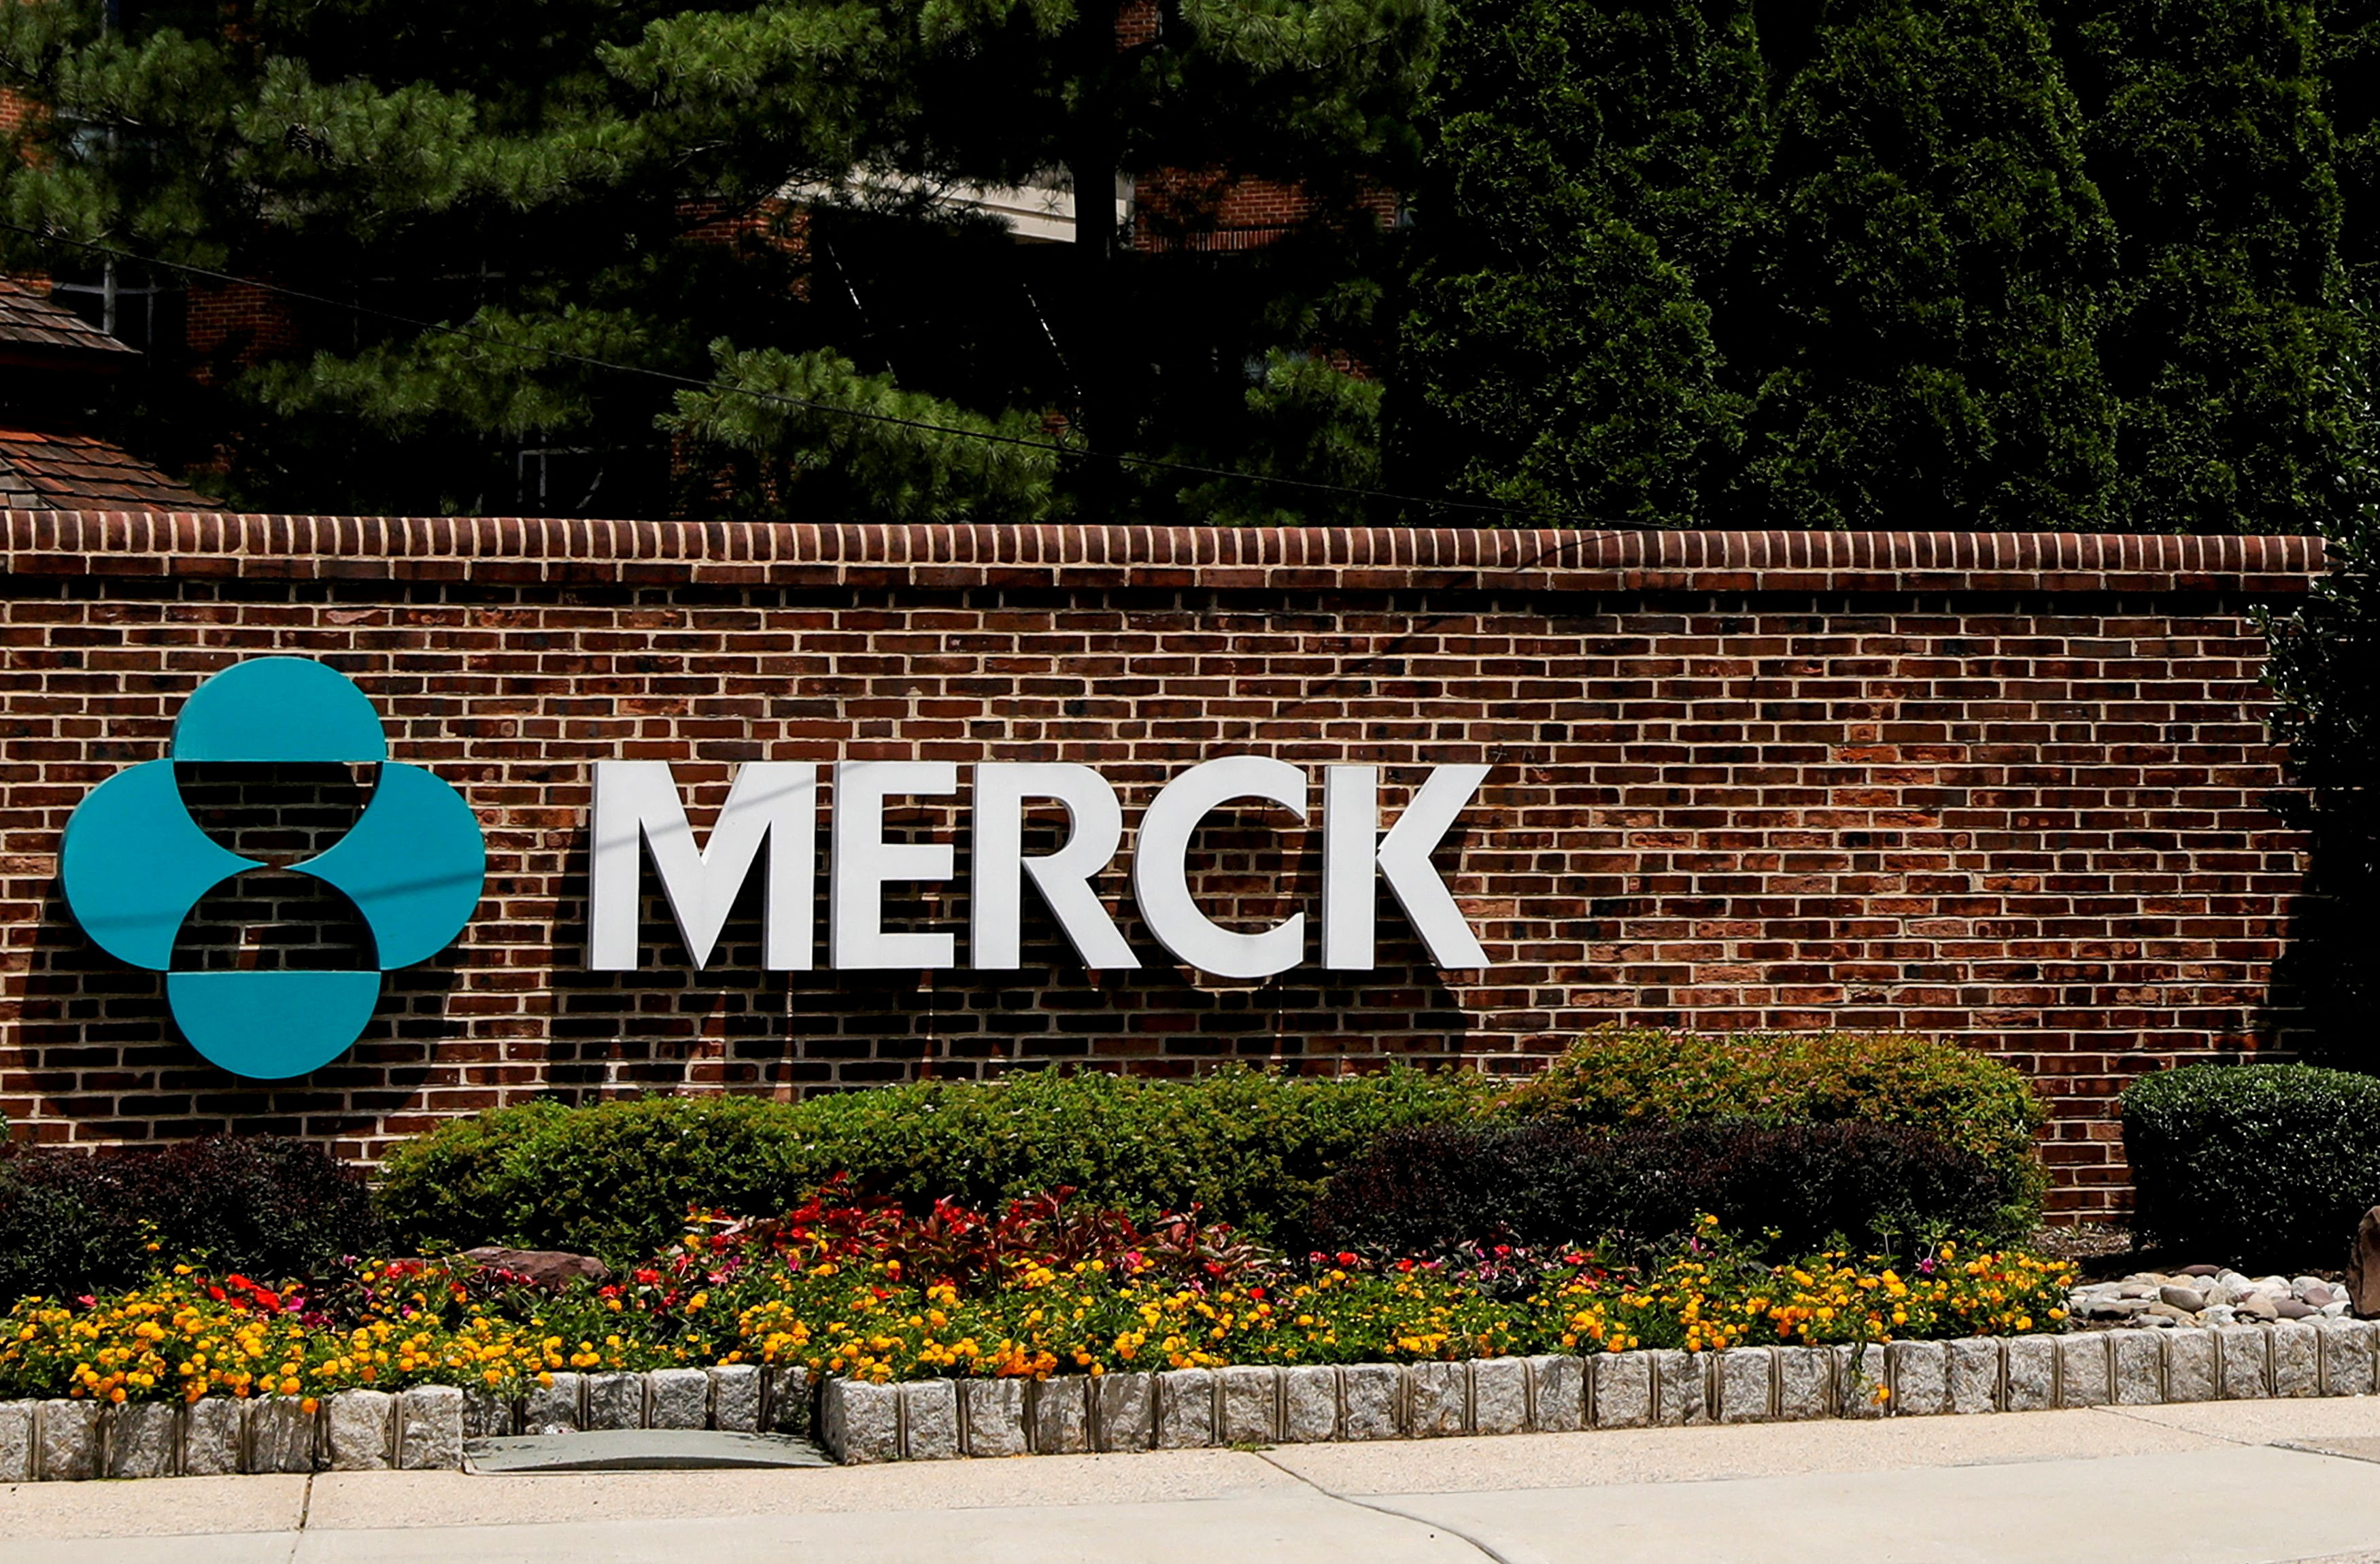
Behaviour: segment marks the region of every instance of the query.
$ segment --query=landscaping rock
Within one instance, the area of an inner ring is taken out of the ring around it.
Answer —
[[[322,1402],[332,1471],[385,1471],[392,1463],[395,1398],[378,1390],[356,1389],[336,1393]]]
[[[2218,1353],[2218,1383],[2222,1399],[2263,1399],[2268,1396],[2266,1345],[2269,1332],[2252,1324],[2223,1327],[2216,1331]]]
[[[1708,1393],[1714,1355],[1663,1349],[1651,1352],[1656,1421],[1662,1425],[1670,1426],[1703,1424],[1713,1420]]]
[[[2164,1353],[2162,1338],[2153,1331],[2143,1330],[2110,1332],[2110,1345],[2113,1360],[2113,1402],[2119,1405],[2155,1405],[2164,1402]]]
[[[1433,1362],[1414,1364],[1408,1371],[1409,1434],[1418,1437],[1455,1436],[1467,1432],[1467,1364]]]
[[[175,1474],[177,1408],[170,1403],[127,1402],[108,1408],[102,1420],[103,1471],[110,1478],[144,1478]]]
[[[1961,1415],[1989,1412],[1998,1409],[1999,1398],[2000,1348],[1997,1340],[1970,1339],[1948,1342],[1949,1411]]]
[[[1475,1360],[1472,1364],[1472,1433],[1484,1436],[1521,1433],[1528,1427],[1528,1371],[1524,1361],[1512,1358]]]
[[[560,1251],[526,1250],[494,1246],[483,1246],[465,1251],[465,1256],[485,1267],[512,1272],[544,1289],[558,1290],[574,1281],[586,1281],[599,1286],[611,1279],[609,1268],[596,1257]]]
[[[2299,1319],[2285,1319],[2271,1329],[2269,1346],[2274,1390],[2277,1396],[2287,1398],[2317,1396],[2320,1392],[2319,1339],[2314,1327]]]
[[[723,1431],[757,1433],[760,1425],[761,1369],[753,1364],[718,1365],[708,1370],[712,1427]]]
[[[34,1434],[35,1404],[29,1400],[0,1401],[0,1485],[33,1480],[35,1442]]]
[[[1103,1450],[1142,1450],[1151,1447],[1155,1435],[1156,1382],[1150,1374],[1119,1373],[1100,1376],[1091,1387],[1095,1448]]]
[[[1718,1353],[1718,1412],[1719,1421],[1730,1423],[1757,1423],[1770,1421],[1774,1363],[1768,1349],[1760,1347],[1729,1348]]]
[[[2177,1333],[2163,1340],[2166,1358],[2166,1398],[2168,1402],[2192,1402],[2216,1400],[2218,1392],[2216,1340],[2211,1332],[2200,1330]]]
[[[2212,1278],[2219,1275],[2220,1267],[2209,1265],[2200,1264],[2182,1267],[2176,1274],[2192,1277],[2205,1278]]]
[[[2159,1288],[2157,1301],[2175,1309],[2192,1315],[2205,1306],[2205,1298],[2194,1289],[2181,1286],[2169,1285]]]
[[[1832,1349],[1835,1394],[1842,1416],[1860,1419],[1885,1417],[1888,1403],[1885,1349],[1876,1343],[1840,1345]]]
[[[624,1372],[603,1372],[584,1376],[584,1428],[590,1430],[628,1430],[645,1427],[647,1375]]]
[[[1325,1442],[1337,1438],[1339,1424],[1338,1370],[1329,1365],[1297,1365],[1281,1370],[1282,1425],[1281,1434],[1285,1442]]]
[[[1217,1442],[1224,1444],[1267,1444],[1278,1438],[1276,1372],[1270,1367],[1235,1366],[1220,1370],[1217,1376],[1220,1388],[1220,1422]]]
[[[473,1388],[465,1390],[464,1430],[467,1438],[505,1437],[514,1435],[516,1422],[514,1402],[509,1399],[492,1389]]]
[[[1833,1412],[1833,1355],[1824,1347],[1782,1347],[1774,1349],[1777,1377],[1777,1416],[1782,1421],[1808,1421],[1829,1417]]]
[[[898,1434],[898,1392],[895,1387],[836,1376],[824,1382],[820,1406],[820,1441],[830,1456],[843,1464],[875,1463],[897,1460],[901,1453]],[[1000,1381],[1014,1387],[1015,1381]]]
[[[241,1449],[245,1403],[229,1396],[211,1395],[188,1405],[186,1411],[181,1472],[188,1476],[214,1476],[237,1474],[241,1469]],[[0,1452],[0,1470],[6,1470],[5,1452]]]
[[[1068,1375],[1038,1382],[1027,1393],[1035,1453],[1086,1453],[1091,1449],[1087,1391],[1088,1378]]]
[[[971,1457],[987,1458],[1021,1455],[1029,1452],[1025,1381],[1014,1378],[969,1380],[962,1384],[961,1403],[965,1430],[965,1450]]]
[[[34,1475],[40,1481],[88,1480],[98,1473],[100,1405],[84,1400],[58,1399],[40,1402]]]
[[[1397,1437],[1401,1430],[1399,1405],[1402,1376],[1393,1364],[1348,1365],[1341,1374],[1344,1437],[1350,1440],[1371,1440]]]
[[[917,1461],[954,1460],[963,1454],[959,1388],[956,1381],[937,1379],[905,1383],[899,1387],[903,1458]]]
[[[2057,1404],[2057,1373],[2058,1339],[2042,1336],[2011,1339],[2007,1344],[2005,1363],[2005,1407],[2011,1412],[2048,1410]]]
[[[1533,1429],[1542,1432],[1575,1431],[1586,1427],[1585,1410],[1586,1363],[1578,1357],[1563,1354],[1538,1357],[1526,1360],[1532,1382]]]
[[[1215,1442],[1214,1382],[1211,1371],[1196,1369],[1165,1371],[1157,1375],[1156,1447],[1162,1449],[1210,1448]]]
[[[2096,1334],[2058,1339],[2058,1405],[2069,1408],[2102,1406],[2110,1403],[2108,1356],[2105,1338]]]
[[[463,1459],[465,1398],[460,1388],[445,1386],[426,1386],[408,1388],[397,1400],[398,1436],[397,1464],[403,1470],[460,1470]]]
[[[317,1413],[307,1409],[299,1398],[276,1396],[259,1399],[248,1403],[247,1432],[249,1461],[247,1470],[252,1473],[310,1473],[314,1470],[317,1436]]]
[[[804,1367],[771,1367],[764,1373],[761,1413],[764,1432],[788,1436],[805,1436],[810,1432],[814,1391],[808,1370]]]
[[[1935,1415],[1949,1411],[1947,1344],[1937,1341],[1897,1341],[1888,1344],[1886,1358],[1890,1386],[1889,1411],[1895,1415]]]
[[[530,1436],[548,1435],[577,1431],[580,1427],[581,1376],[574,1372],[554,1372],[548,1376],[550,1383],[530,1382],[522,1399],[520,1424],[522,1434]]]
[[[645,1425],[650,1428],[689,1430],[705,1428],[710,1423],[710,1376],[698,1368],[668,1368],[655,1371],[647,1376],[649,1400]]]
[[[1642,1352],[1598,1354],[1592,1359],[1594,1426],[1600,1428],[1649,1426],[1653,1420],[1653,1399],[1650,1354]]]
[[[2374,1391],[2375,1356],[2375,1334],[2380,1334],[2380,1328],[2369,1322],[2335,1318],[2324,1320],[2319,1327],[2324,1395],[2329,1396],[2366,1395]]]

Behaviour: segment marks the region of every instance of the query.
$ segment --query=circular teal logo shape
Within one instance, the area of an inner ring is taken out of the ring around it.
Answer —
[[[426,770],[388,760],[385,732],[368,697],[337,671],[308,659],[262,658],[234,664],[205,681],[184,703],[164,758],[134,766],[97,786],[69,817],[61,851],[61,878],[71,912],[97,945],[129,964],[165,973],[168,1004],[186,1038],[208,1060],[239,1076],[273,1081],[305,1074],[334,1060],[356,1042],[377,1003],[383,973],[427,960],[450,944],[470,919],[484,887],[485,850],[478,820],[455,789]],[[176,783],[175,762],[372,763],[379,770],[369,802],[353,827],[326,851],[285,867],[334,886],[359,910],[373,940],[376,964],[370,970],[174,971],[175,938],[203,895],[240,873],[272,867],[220,846],[194,822]]]

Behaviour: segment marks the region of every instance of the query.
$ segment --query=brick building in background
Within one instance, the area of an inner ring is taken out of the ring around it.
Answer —
[[[89,430],[99,390],[108,379],[136,365],[140,355],[22,283],[0,278],[0,504],[14,509],[100,509],[188,510],[208,503],[181,483]]]

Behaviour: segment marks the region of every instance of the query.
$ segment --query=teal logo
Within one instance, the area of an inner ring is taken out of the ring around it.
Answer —
[[[332,1061],[356,1042],[375,1007],[383,973],[430,959],[459,935],[479,902],[486,871],[483,840],[476,818],[456,790],[426,770],[388,760],[385,733],[369,697],[337,671],[306,659],[274,657],[239,662],[212,676],[189,696],[177,718],[165,758],[134,766],[95,787],[69,818],[60,856],[65,896],[78,921],[99,947],[132,965],[164,973],[168,1004],[187,1040],[208,1060],[237,1075],[269,1080],[300,1076]],[[331,885],[358,908],[371,936],[376,964],[370,970],[175,971],[176,938],[202,897],[237,876],[273,867],[227,850],[193,820],[176,779],[177,763],[367,763],[379,768],[368,804],[351,829],[327,850],[285,867]]]

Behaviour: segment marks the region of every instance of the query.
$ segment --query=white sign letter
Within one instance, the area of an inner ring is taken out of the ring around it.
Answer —
[[[888,796],[944,795],[957,792],[956,765],[939,761],[838,762],[834,775],[830,940],[832,965],[839,969],[930,969],[954,966],[954,937],[949,933],[887,933],[881,927],[883,885],[892,882],[950,880],[954,873],[954,849],[949,843],[887,843],[883,838],[884,802]]]
[[[698,971],[707,964],[737,895],[766,843],[767,864],[764,899],[764,967],[772,970],[808,970],[811,964],[817,767],[801,762],[752,762],[740,767],[707,844],[698,851],[670,766],[661,761],[607,761],[593,765],[589,903],[589,968],[600,971],[631,971],[638,967],[643,849],[649,850],[682,939]]]
[[[1324,785],[1324,886],[1322,961],[1325,967],[1368,972],[1375,964],[1376,877],[1384,878],[1438,966],[1450,970],[1481,969],[1491,964],[1430,861],[1431,854],[1492,769],[1486,765],[1435,767],[1384,839],[1378,836],[1378,769],[1365,766],[1326,767]]]
[[[1151,933],[1177,958],[1195,968],[1225,977],[1265,977],[1296,965],[1303,956],[1304,917],[1303,912],[1259,934],[1238,933],[1217,927],[1196,906],[1186,882],[1186,851],[1198,824],[1219,805],[1233,798],[1253,797],[1281,805],[1302,820],[1305,816],[1306,778],[1299,769],[1274,758],[1234,755],[1207,761],[1177,776],[1160,791],[1143,815],[1132,868],[1135,900]]]
[[[1121,841],[1123,816],[1113,787],[1087,766],[1065,763],[987,763],[973,768],[970,963],[977,969],[1013,970],[1020,966],[1021,872],[1028,874],[1086,967],[1095,970],[1131,969],[1139,964],[1088,882],[1111,864]],[[1068,836],[1060,852],[1026,859],[1022,853],[1023,804],[1027,798],[1057,800],[1068,812]]]

